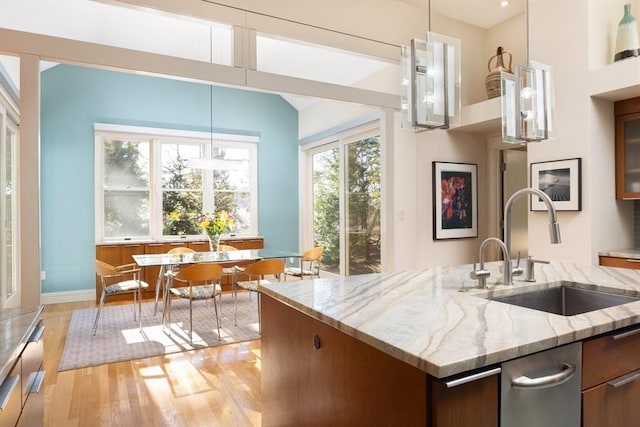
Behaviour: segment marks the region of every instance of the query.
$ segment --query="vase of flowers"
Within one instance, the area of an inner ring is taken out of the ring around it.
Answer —
[[[207,213],[200,216],[199,221],[200,226],[208,237],[211,251],[218,251],[219,240],[221,234],[231,231],[235,223],[233,217],[226,211],[222,210],[212,214]]]

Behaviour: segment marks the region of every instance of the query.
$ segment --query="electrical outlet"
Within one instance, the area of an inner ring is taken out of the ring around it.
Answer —
[[[45,271],[41,271],[40,274],[40,280],[46,280],[46,273]]]

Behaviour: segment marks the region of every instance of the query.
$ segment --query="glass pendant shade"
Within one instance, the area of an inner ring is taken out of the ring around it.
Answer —
[[[539,141],[551,138],[553,131],[553,118],[554,114],[553,85],[551,69],[546,65],[530,61],[528,67],[517,65],[513,74],[501,72],[501,80],[502,100],[501,104],[502,116],[502,141],[509,143],[518,143]]]
[[[446,129],[453,125],[460,125],[460,41],[456,39],[434,33],[428,31],[426,40],[412,39],[410,47],[402,46],[401,51],[401,101],[402,127],[416,130],[433,129]]]

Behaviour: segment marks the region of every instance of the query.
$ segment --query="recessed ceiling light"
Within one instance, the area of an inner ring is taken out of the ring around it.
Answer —
[[[509,5],[511,3],[507,0],[503,0],[498,4],[502,7],[505,7]]]

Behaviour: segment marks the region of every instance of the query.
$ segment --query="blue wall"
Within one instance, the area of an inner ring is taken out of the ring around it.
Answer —
[[[93,262],[95,256],[94,207],[94,122],[203,131],[210,132],[210,86],[180,81],[66,65],[59,65],[42,73],[41,94],[41,267],[48,274],[42,286],[42,293],[90,289],[96,289]],[[213,87],[213,122],[215,131],[229,131],[258,136],[259,231],[268,247],[290,250],[298,250],[298,112],[279,96],[229,88]]]

